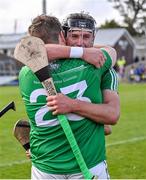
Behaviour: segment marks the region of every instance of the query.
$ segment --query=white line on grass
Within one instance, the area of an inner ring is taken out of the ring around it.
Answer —
[[[119,141],[112,143],[107,144],[106,147],[108,147],[118,145],[132,143],[137,141],[141,141],[146,139],[146,136],[140,136],[142,137],[137,137],[125,140]]]
[[[106,145],[106,147],[114,146],[117,145],[126,144],[138,141],[141,141],[146,139],[146,136],[142,136],[140,137],[136,137],[134,138],[121,141],[119,141],[112,143]],[[24,164],[30,162],[30,160],[18,160],[20,161],[15,161],[7,163],[0,164],[0,168],[3,167],[11,166],[20,164]]]
[[[20,160],[11,162],[7,163],[4,163],[0,164],[0,168],[3,167],[11,166],[15,165],[24,164],[30,162],[30,160]]]

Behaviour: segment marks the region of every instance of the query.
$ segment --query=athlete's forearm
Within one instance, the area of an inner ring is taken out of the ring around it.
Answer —
[[[72,111],[76,113],[89,118],[93,120],[98,123],[100,123],[112,125],[116,124],[119,118],[120,112],[120,103],[118,93],[110,90],[104,90],[103,93],[104,100],[103,104],[96,104],[80,101],[78,100],[74,101],[73,108],[73,110]]]
[[[49,62],[50,61],[59,59],[68,58],[70,57],[70,48],[71,47],[57,44],[47,44],[45,45],[47,52]]]
[[[69,57],[75,58],[79,58],[83,59],[90,64],[92,64],[98,68],[102,66],[104,64],[105,60],[105,58],[102,52],[98,47],[98,49],[96,48],[83,48],[83,52],[82,50],[80,55],[80,53],[76,53],[76,51],[75,50],[75,54],[70,53],[71,52],[71,48],[82,48],[80,47],[73,47],[61,45],[55,44],[47,44],[45,45],[47,52],[49,62],[50,61],[60,59],[71,58]],[[70,55],[72,54],[72,56]]]
[[[72,99],[60,93],[54,96],[48,96],[47,99],[47,104],[54,115],[61,114],[74,113],[88,118],[98,123],[108,124],[112,125],[116,124],[117,120],[119,119],[120,109],[120,105],[119,98],[117,93],[112,91],[104,91],[104,103],[102,104],[95,104],[83,101],[76,99]]]
[[[72,112],[76,113],[77,114],[88,118],[98,123],[100,123],[112,125],[116,124],[119,117],[119,106],[117,106],[113,103],[105,104],[95,104],[78,100],[76,99],[77,100],[73,100],[72,105]]]

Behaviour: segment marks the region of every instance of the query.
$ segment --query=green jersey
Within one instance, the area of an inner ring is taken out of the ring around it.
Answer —
[[[61,127],[57,118],[57,116],[53,116],[46,104],[46,99],[47,93],[38,79],[32,71],[28,67],[24,67],[21,71],[19,76],[19,80],[20,88],[23,99],[25,103],[27,113],[30,120],[31,127],[30,138],[31,156],[33,165],[43,172],[57,174],[71,174],[80,172],[80,170],[69,144]],[[82,60],[78,59],[62,60],[56,62],[51,65],[52,72],[51,72],[57,92],[60,92],[72,98],[76,98],[85,101],[95,103],[102,103],[102,95],[100,87],[101,81],[101,77],[105,72],[111,65],[111,60],[108,54],[105,52],[107,59],[103,67],[98,69],[93,66],[88,64]],[[76,114],[70,113],[66,115],[71,127],[80,149],[83,156],[89,169],[93,167],[105,159],[105,148],[104,129],[102,124],[95,123],[95,122],[87,118],[78,115]]]

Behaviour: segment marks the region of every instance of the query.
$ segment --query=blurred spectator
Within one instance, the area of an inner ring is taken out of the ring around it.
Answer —
[[[134,59],[135,64],[136,63],[139,62],[139,57],[137,55]]]
[[[134,81],[135,79],[135,75],[134,71],[135,69],[133,65],[132,64],[129,74],[129,79],[130,81]]]
[[[121,79],[124,77],[125,67],[126,61],[124,56],[121,57],[121,58],[117,60],[118,72],[120,80]]]
[[[143,61],[145,61],[145,57],[144,56],[140,59]]]
[[[134,66],[131,66],[131,68],[129,72],[129,80],[131,81],[138,82],[142,82],[146,81],[146,66],[145,68],[144,64],[139,64],[138,66],[134,68]]]

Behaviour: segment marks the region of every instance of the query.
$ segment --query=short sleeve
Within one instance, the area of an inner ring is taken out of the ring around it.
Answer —
[[[116,72],[113,68],[110,68],[110,69],[106,71],[104,75],[102,76],[101,85],[101,90],[109,89],[110,90],[117,91],[118,93],[118,86],[119,82],[118,81],[118,76]]]

